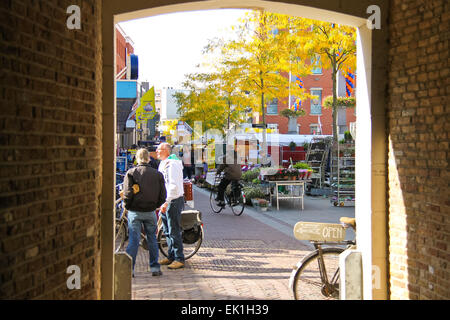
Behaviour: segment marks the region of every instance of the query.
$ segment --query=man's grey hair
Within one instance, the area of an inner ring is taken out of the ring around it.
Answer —
[[[162,148],[167,149],[169,152],[170,155],[172,152],[172,147],[169,143],[165,142],[164,142],[159,145],[161,149]]]
[[[136,154],[136,160],[138,164],[144,164],[149,163],[150,159],[150,156],[148,150],[144,148],[142,148],[138,150]]]

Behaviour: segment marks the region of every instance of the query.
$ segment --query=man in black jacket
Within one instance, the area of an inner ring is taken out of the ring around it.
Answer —
[[[124,201],[125,207],[128,211],[129,243],[126,252],[133,258],[133,277],[134,275],[134,267],[139,246],[141,226],[142,224],[145,230],[149,249],[149,265],[153,276],[157,276],[161,275],[160,266],[158,262],[158,256],[159,252],[156,237],[157,223],[157,219],[154,211],[164,203],[166,198],[166,192],[164,178],[162,174],[149,165],[150,157],[149,152],[145,149],[139,149],[136,154],[137,166],[128,170],[125,176],[123,184],[124,188]]]

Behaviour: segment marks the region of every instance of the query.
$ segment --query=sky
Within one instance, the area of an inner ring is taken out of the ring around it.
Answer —
[[[185,74],[198,71],[195,66],[202,62],[202,50],[207,44],[209,39],[221,36],[231,36],[230,27],[237,24],[238,19],[244,16],[246,10],[238,9],[221,9],[167,14],[123,22],[119,25],[133,41],[135,52],[139,60],[139,81],[147,81],[158,90],[164,87],[172,87],[176,89],[181,89]]]

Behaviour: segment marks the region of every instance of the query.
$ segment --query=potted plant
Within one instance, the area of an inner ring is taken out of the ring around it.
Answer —
[[[292,140],[289,144],[289,147],[291,151],[295,151],[296,147],[296,143],[293,141]]]
[[[265,196],[265,195],[263,191],[260,187],[244,187],[243,190],[247,203],[253,203],[252,199],[264,198]]]
[[[267,211],[269,203],[269,201],[264,199],[258,199],[258,204],[261,209],[261,211]]]
[[[294,168],[289,168],[288,170],[287,168],[287,173],[289,177],[290,180],[297,180],[298,176],[298,170]]]

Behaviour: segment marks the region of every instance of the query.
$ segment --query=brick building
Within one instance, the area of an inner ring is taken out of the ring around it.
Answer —
[[[126,67],[127,63],[127,59],[128,55],[134,53],[134,44],[131,38],[128,36],[118,24],[115,26],[116,30],[116,69],[118,74]],[[126,73],[125,73],[118,79],[126,79]]]
[[[115,119],[114,87],[115,65],[114,24],[118,21],[181,10],[213,9],[221,6],[220,2],[155,1],[63,0],[33,1],[0,1],[0,102],[0,299],[112,299],[114,295],[113,227]],[[362,252],[363,299],[450,299],[449,266],[449,130],[448,119],[450,10],[448,1],[439,0],[345,1],[340,2],[307,0],[259,2],[241,0],[238,5],[252,7],[259,6],[268,10],[349,24],[358,28],[357,152],[356,212],[358,249]],[[77,265],[81,271],[81,288],[74,290],[67,288],[68,266]],[[366,25],[369,5],[378,5],[380,28],[371,29]],[[75,3],[80,9],[80,28],[70,28],[68,9]],[[374,269],[376,282],[371,281]]]
[[[266,122],[269,127],[278,129],[280,134],[295,133],[306,135],[309,134],[319,134],[321,129],[321,134],[328,135],[332,135],[332,109],[323,106],[323,100],[328,96],[332,96],[332,81],[330,69],[314,68],[312,74],[302,78],[303,84],[306,92],[319,97],[314,105],[312,98],[302,102],[302,107],[306,112],[305,116],[298,117],[294,123],[289,123],[288,119],[280,115],[280,111],[289,107],[288,99],[281,101],[275,100],[266,107]],[[341,115],[346,114],[339,118],[345,119],[342,127],[339,133],[342,134],[350,127],[350,123],[356,121],[356,114],[354,108],[348,108],[337,111]],[[345,96],[345,88],[341,85],[345,80],[340,72],[338,78],[338,96]],[[291,85],[295,85],[295,77],[291,75]],[[291,97],[291,108],[293,108],[295,97]]]

